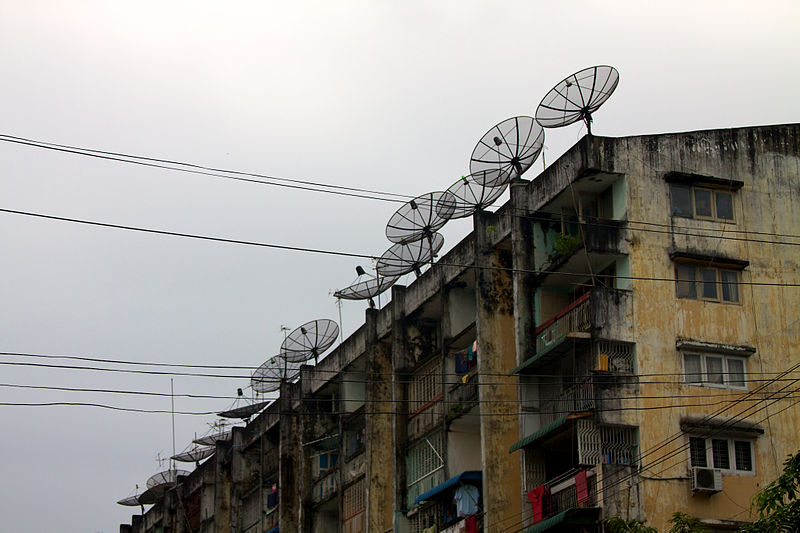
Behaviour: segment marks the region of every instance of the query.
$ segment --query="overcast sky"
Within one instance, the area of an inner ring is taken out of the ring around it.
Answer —
[[[799,122],[800,10],[795,2],[587,2],[394,2],[0,1],[0,134],[230,169],[415,196],[448,186],[466,172],[474,144],[493,125],[514,115],[532,115],[547,90],[573,72],[595,64],[612,64],[621,72],[618,90],[595,115],[593,134],[616,136]],[[102,228],[0,212],[0,351],[187,364],[256,366],[280,349],[283,326],[292,328],[315,318],[340,319],[333,291],[351,283],[360,260]],[[383,228],[399,204],[269,186],[132,165],[0,142],[0,208],[239,240],[378,255],[389,247]],[[70,406],[29,407],[0,405],[0,531],[112,533],[137,510],[115,504],[161,469],[155,458],[172,455],[170,415]],[[7,387],[13,385],[170,392],[170,377],[3,364],[0,403],[82,402],[151,410],[170,410],[170,398]],[[231,396],[249,381],[175,376],[175,393]],[[586,132],[579,124],[547,132],[545,158],[551,163]],[[177,450],[185,448],[196,434],[206,433],[213,416],[176,416]],[[175,410],[200,412],[226,409],[234,400],[178,398]],[[363,323],[364,302],[341,303],[345,336]],[[469,220],[445,227],[446,250],[470,231]],[[0,356],[0,362],[81,364],[75,361]],[[527,177],[542,169],[541,158]]]

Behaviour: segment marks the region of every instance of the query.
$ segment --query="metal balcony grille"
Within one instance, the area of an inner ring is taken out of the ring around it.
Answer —
[[[638,443],[636,428],[612,426],[600,426],[589,420],[577,420],[579,463],[583,465],[608,464],[635,465],[638,454]]]

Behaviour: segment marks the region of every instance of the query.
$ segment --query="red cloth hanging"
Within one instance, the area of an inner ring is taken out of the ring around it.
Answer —
[[[539,521],[549,514],[550,506],[550,489],[548,485],[541,485],[527,492],[528,498],[532,505],[533,518],[534,523]]]
[[[587,473],[584,469],[574,477],[577,495],[577,503],[580,504],[587,503],[589,500]]]
[[[477,520],[476,516],[473,515],[466,518],[465,522],[464,531],[466,533],[478,533]]]

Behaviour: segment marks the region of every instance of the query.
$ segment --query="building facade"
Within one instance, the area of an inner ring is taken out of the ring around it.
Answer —
[[[800,202],[800,124],[617,138],[586,136],[534,179],[512,181],[509,201],[495,212],[477,212],[473,231],[412,284],[392,287],[391,301],[379,310],[367,309],[364,324],[316,366],[303,366],[298,381],[282,385],[279,399],[217,446],[217,451],[121,532],[284,532],[600,531],[599,521],[610,516],[638,519],[663,530],[673,511],[685,512],[724,532],[747,520],[751,496],[779,475],[784,457],[800,449],[798,391],[800,352],[800,210],[793,208]]]

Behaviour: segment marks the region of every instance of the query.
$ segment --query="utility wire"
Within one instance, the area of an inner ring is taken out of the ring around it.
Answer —
[[[8,135],[0,134],[0,141],[12,143],[72,154],[149,167],[208,176],[267,185],[369,199],[402,203],[407,201],[381,197],[386,196],[409,199],[413,197],[399,194],[295,179],[252,173],[227,170],[176,161],[78,147],[45,142]],[[244,177],[247,176],[275,181],[266,181]]]
[[[253,246],[303,252],[378,260],[377,256],[372,255],[301,247],[231,239],[184,233],[107,223],[15,210],[0,208],[0,212],[88,225],[163,235],[197,239],[201,240]],[[438,261],[434,265],[471,269],[479,269],[536,274],[557,274],[582,278],[587,277],[587,273],[541,270],[522,269],[510,267],[452,263]],[[679,279],[642,276],[622,276],[616,275],[616,279],[669,282],[684,281],[697,281]],[[793,283],[738,281],[736,285],[744,285],[788,287],[800,287],[800,283]]]

